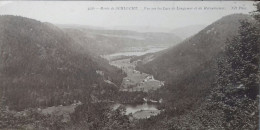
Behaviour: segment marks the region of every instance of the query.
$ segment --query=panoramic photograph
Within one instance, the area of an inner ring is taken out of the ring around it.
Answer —
[[[210,130],[259,130],[259,119],[260,49],[260,2],[252,1],[0,1],[0,130],[7,130]]]

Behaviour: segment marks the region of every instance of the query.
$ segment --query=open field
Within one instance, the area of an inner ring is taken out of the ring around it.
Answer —
[[[163,85],[163,82],[161,81],[155,80],[152,75],[151,75],[144,73],[135,70],[136,62],[134,62],[130,63],[130,58],[126,59],[118,60],[110,62],[110,64],[122,69],[127,75],[128,76],[123,79],[122,87],[121,91],[142,91],[147,92],[150,90],[155,90],[159,88]]]

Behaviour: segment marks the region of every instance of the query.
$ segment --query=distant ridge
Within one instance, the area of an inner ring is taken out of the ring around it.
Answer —
[[[159,46],[172,46],[182,41],[182,39],[174,34],[170,33],[148,32],[143,33],[134,31],[126,30],[116,30],[88,28],[89,27],[76,25],[74,26],[69,25],[67,26],[62,26],[61,28],[69,34],[76,41],[80,43],[80,44],[91,52],[101,55],[115,53],[130,47],[138,47]]]

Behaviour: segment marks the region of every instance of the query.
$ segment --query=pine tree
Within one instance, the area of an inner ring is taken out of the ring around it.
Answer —
[[[259,2],[255,4],[256,8],[256,11],[254,11],[253,10],[252,15],[259,23],[260,21],[260,2]]]
[[[227,46],[225,50],[225,56],[221,58],[220,59],[218,63],[218,84],[222,86],[229,85],[235,86],[240,85],[245,86],[247,95],[252,98],[255,98],[258,93],[259,71],[258,73],[259,65],[259,33],[255,25],[252,24],[247,21],[241,21],[241,25],[238,32],[240,34],[231,40],[227,40],[228,45]]]

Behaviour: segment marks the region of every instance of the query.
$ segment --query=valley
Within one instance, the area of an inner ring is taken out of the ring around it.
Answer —
[[[126,51],[107,55],[101,56],[103,57],[108,60],[109,60],[109,64],[115,66],[120,69],[121,69],[126,73],[126,77],[124,77],[121,85],[120,86],[120,91],[133,92],[139,91],[144,92],[154,91],[158,89],[164,85],[164,83],[165,82],[154,79],[153,75],[148,74],[135,70],[136,65],[137,63],[136,61],[132,62],[130,62],[131,58],[128,58],[131,56],[138,56],[150,53],[152,53],[160,51],[166,48],[167,47],[160,47],[152,46],[154,47],[146,48],[145,50],[141,48],[134,48],[124,49],[128,51]],[[154,116],[160,113],[161,110],[158,110],[156,106],[161,102],[153,100],[152,99],[148,100],[149,103],[147,103],[147,98],[143,98],[144,102],[144,103],[140,104],[136,103],[126,104],[122,105],[125,107],[126,111],[126,115],[132,114],[134,118],[139,119],[139,118],[143,119],[148,118],[151,116]],[[118,107],[123,104],[116,104],[116,107]],[[125,56],[129,56],[127,57],[123,57]],[[116,58],[118,59],[120,60],[116,60]]]
[[[57,130],[160,130],[199,129],[225,129],[229,130],[238,129],[258,129],[259,103],[259,90],[260,58],[259,30],[260,3],[255,5],[257,9],[253,14],[232,13],[222,14],[217,17],[212,17],[211,21],[194,23],[195,19],[184,21],[175,25],[173,20],[170,24],[174,27],[166,32],[154,31],[141,31],[109,29],[113,27],[99,27],[87,25],[92,19],[83,24],[76,23],[56,24],[18,15],[0,15],[0,129]],[[170,26],[162,24],[164,20],[157,19],[141,27],[149,30],[149,24],[160,23],[163,25],[150,28],[162,28]],[[188,11],[192,8],[176,6],[180,12]],[[117,26],[124,26],[124,21],[117,21]],[[104,17],[108,24],[115,22]],[[121,15],[120,20],[125,17]]]
[[[127,76],[123,79],[121,86],[121,91],[142,91],[147,92],[150,90],[155,90],[159,88],[164,85],[163,81],[159,81],[154,79],[153,75],[146,74],[136,70],[135,68],[137,64],[137,61],[131,62],[130,63],[131,58],[125,58],[122,56],[140,56],[140,53],[143,55],[146,54],[153,52],[160,51],[158,50],[162,50],[165,48],[158,48],[154,49],[155,47],[152,48],[147,50],[146,51],[136,53],[136,52],[134,49],[133,52],[126,51],[128,52],[122,52],[108,55],[104,56],[102,56],[108,60],[109,60],[110,65],[116,66],[117,67],[125,72]],[[115,59],[115,57],[119,58],[121,60],[115,60],[111,61],[111,59]],[[125,59],[123,59],[119,57],[123,57]]]

